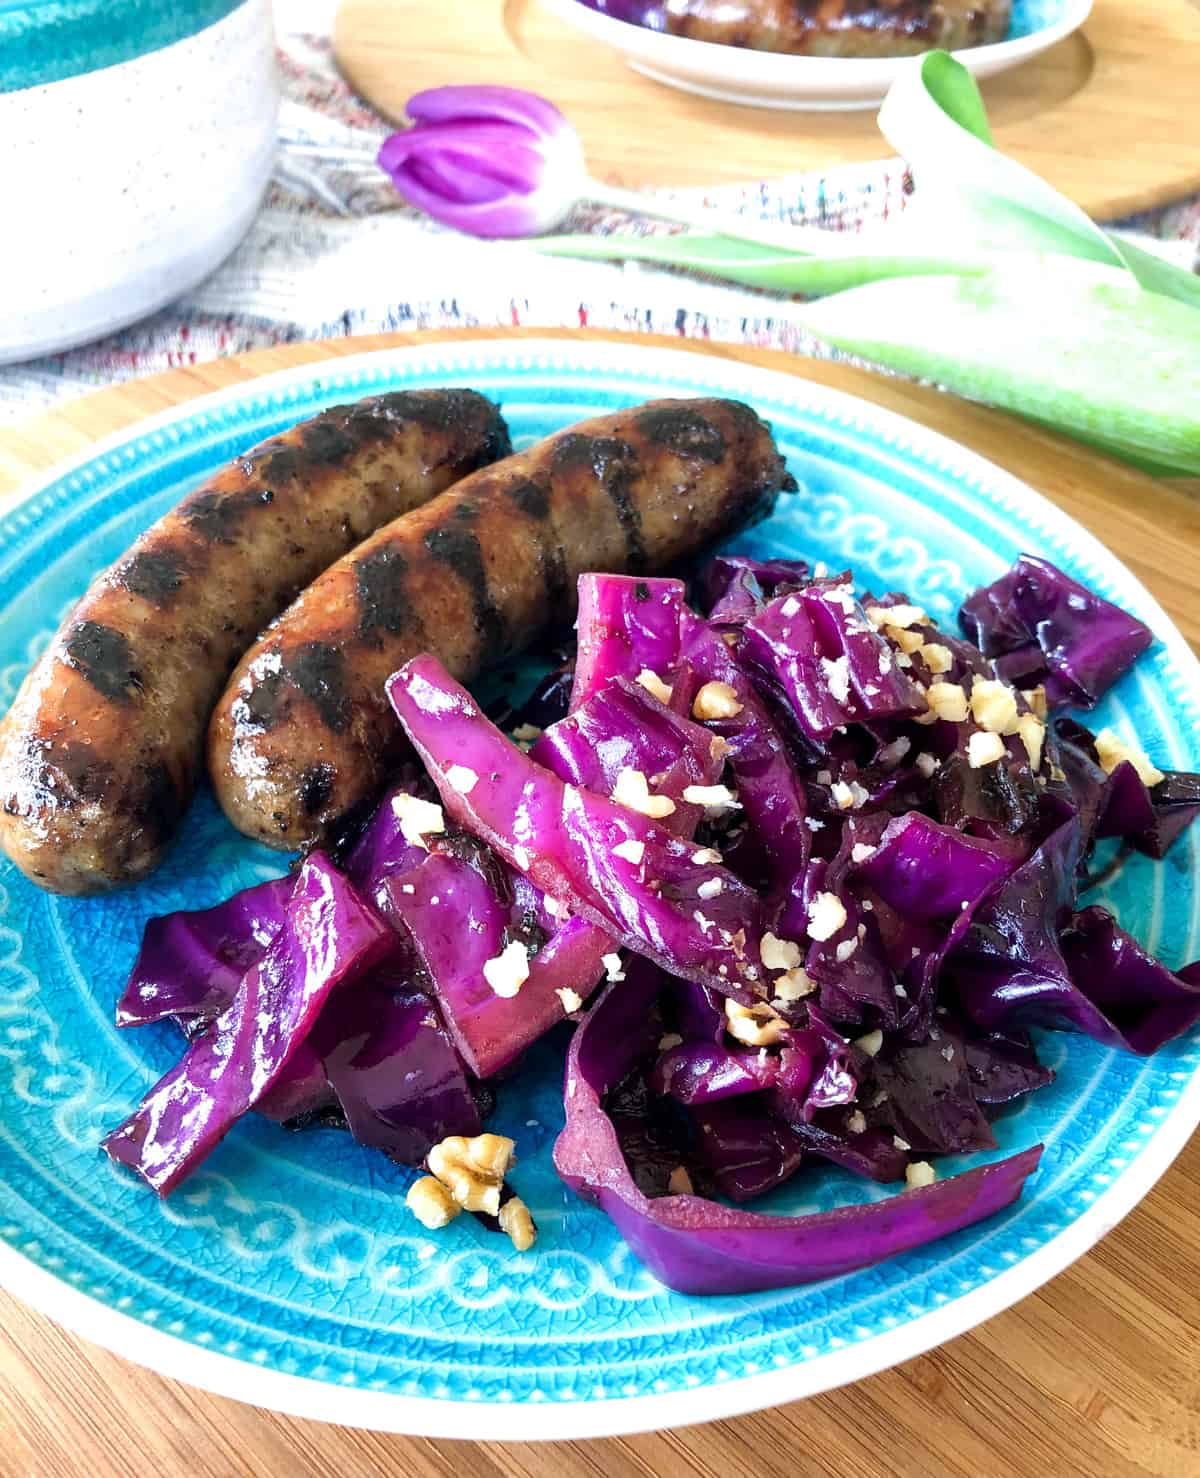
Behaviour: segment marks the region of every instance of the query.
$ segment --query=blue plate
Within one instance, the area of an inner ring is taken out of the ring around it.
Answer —
[[[999,1125],[1002,1153],[1043,1140],[1047,1152],[1021,1203],[986,1224],[874,1269],[797,1290],[704,1300],[671,1294],[638,1266],[603,1215],[579,1202],[556,1181],[549,1154],[560,1119],[561,1041],[547,1042],[501,1096],[498,1127],[518,1142],[517,1184],[541,1228],[536,1249],[522,1257],[465,1217],[441,1234],[425,1234],[402,1205],[409,1174],[328,1129],[291,1135],[255,1118],[240,1124],[200,1171],[164,1204],[109,1164],[96,1145],[176,1056],[180,1043],[167,1028],[117,1033],[112,1013],[146,918],[171,908],[204,906],[281,868],[281,858],[237,837],[203,794],[166,866],[138,890],[97,900],[51,898],[0,864],[0,1279],[17,1294],[81,1332],[164,1372],[246,1400],[341,1422],[458,1437],[580,1437],[705,1419],[818,1391],[908,1357],[994,1313],[1076,1258],[1144,1194],[1200,1119],[1200,1037],[1177,1042],[1147,1062],[1063,1034],[1041,1044],[1059,1079]],[[1098,719],[1142,743],[1162,766],[1200,770],[1197,662],[1138,581],[1087,534],[1019,481],[915,424],[793,377],[681,352],[609,343],[518,340],[390,351],[273,376],[173,411],[114,439],[45,482],[0,521],[0,705],[5,705],[70,603],[139,531],[236,452],[331,403],[397,386],[469,384],[499,400],[521,447],[580,418],[663,394],[730,394],[747,400],[772,421],[801,491],[737,544],[748,551],[819,558],[877,589],[902,586],[943,622],[976,584],[994,578],[1022,549],[1042,554],[1148,621],[1160,641],[1105,701]],[[1133,858],[1097,896],[1173,967],[1200,954],[1196,835],[1159,864]],[[776,1209],[796,1212],[892,1193],[831,1169],[775,1196]]]

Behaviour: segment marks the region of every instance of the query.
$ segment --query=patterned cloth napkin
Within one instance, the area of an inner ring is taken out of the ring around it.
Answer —
[[[82,348],[0,369],[0,421],[10,421],[104,385],[253,348],[293,341],[398,330],[501,325],[589,326],[747,343],[831,356],[798,328],[787,299],[663,269],[547,259],[524,243],[484,243],[444,230],[404,205],[369,161],[391,127],[336,73],[329,39],[335,0],[277,0],[275,11],[284,88],[277,169],[259,215],[243,244],[212,276],[181,300],[129,329]],[[857,230],[903,211],[914,189],[900,160],[686,194],[755,220]],[[1200,253],[1200,197],[1121,224],[1147,246],[1192,269]],[[582,213],[571,227],[600,232],[629,227],[628,218],[595,211]]]

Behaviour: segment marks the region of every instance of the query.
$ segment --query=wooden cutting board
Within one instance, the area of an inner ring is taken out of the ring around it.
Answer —
[[[874,110],[835,113],[775,111],[722,103],[685,93],[640,76],[606,48],[565,24],[534,0],[342,0],[335,27],[335,57],[350,83],[391,120],[402,121],[406,99],[418,89],[453,83],[499,83],[536,90],[556,102],[580,130],[592,171],[599,179],[628,186],[696,186],[761,180],[886,157],[891,152],[877,129]],[[1084,29],[1028,63],[982,84],[998,147],[1036,171],[1098,219],[1111,219],[1160,205],[1200,189],[1200,11],[1194,0],[1098,0]]]
[[[770,1411],[677,1432],[610,1440],[536,1445],[432,1441],[356,1432],[256,1410],[153,1375],[78,1339],[0,1293],[0,1478],[231,1478],[324,1478],[330,1474],[410,1478],[704,1478],[1138,1478],[1189,1478],[1200,1470],[1200,1141],[1197,1137],[1141,1205],[1090,1254],[1016,1307],[938,1350],[848,1388]],[[735,346],[696,345],[697,351],[781,370],[864,397],[956,438],[1031,483],[1097,534],[1141,576],[1196,647],[1200,642],[1200,500],[1010,418],[910,384],[845,367]],[[155,412],[273,370],[403,343],[513,336],[512,330],[469,330],[283,346],[104,389],[15,428],[0,428],[0,497],[103,436]],[[579,337],[566,331],[538,331],[526,336]],[[680,348],[679,341],[647,337],[639,341]]]

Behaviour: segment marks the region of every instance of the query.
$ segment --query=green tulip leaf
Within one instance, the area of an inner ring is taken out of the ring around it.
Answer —
[[[938,273],[974,274],[987,270],[989,260],[910,252],[868,253],[855,256],[816,257],[789,253],[723,236],[690,233],[666,236],[561,236],[539,242],[539,250],[548,255],[595,260],[634,260],[700,272],[748,286],[789,294],[824,295],[881,279]]]
[[[797,308],[798,321],[830,344],[896,371],[933,381],[964,396],[1015,412],[1093,442],[1131,460],[1191,476],[1200,472],[1200,311],[1144,290],[1123,270],[1054,257],[1021,258],[976,278],[926,276],[901,282],[875,282]]]

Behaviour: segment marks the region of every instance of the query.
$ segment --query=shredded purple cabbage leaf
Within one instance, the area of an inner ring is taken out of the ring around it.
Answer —
[[[965,633],[987,658],[994,659],[997,673],[1023,689],[1043,683],[1050,706],[1094,707],[1099,698],[1153,641],[1153,634],[1142,622],[1079,584],[1046,560],[1023,554],[1002,578],[976,592],[960,609],[960,623]]]
[[[387,930],[346,880],[320,853],[312,854],[297,874],[280,929],[260,959],[247,969],[227,1006],[189,1047],[180,1062],[151,1089],[136,1112],[103,1141],[110,1158],[137,1172],[159,1194],[164,1196],[199,1165],[238,1119],[274,1086],[335,987],[349,975],[376,962],[388,950]]]
[[[1039,1161],[1041,1146],[918,1190],[906,1191],[879,1202],[800,1217],[781,1217],[737,1209],[687,1192],[649,1198],[639,1188],[604,1102],[652,1044],[657,1025],[652,1014],[656,984],[652,976],[630,976],[623,986],[609,985],[572,1039],[566,1070],[566,1125],[554,1148],[555,1167],[569,1186],[607,1212],[637,1256],[663,1283],[683,1293],[741,1293],[817,1280],[867,1266],[975,1223],[1012,1203]],[[747,1144],[742,1120],[710,1120],[723,1142],[722,1149],[706,1151],[709,1163],[719,1166],[726,1155],[726,1194],[745,1188],[747,1177],[761,1190],[775,1186],[803,1161],[804,1145],[784,1156],[773,1145],[763,1158],[763,1141],[779,1131],[761,1127]]]
[[[574,1020],[555,1163],[564,1181],[610,1215],[636,1254],[670,1287],[694,1293],[746,1292],[857,1269],[972,1224],[1012,1203],[1039,1162],[1040,1145],[929,1185],[928,1161],[996,1150],[993,1122],[1015,1101],[1052,1081],[1029,1029],[1076,1030],[1119,1049],[1148,1054],[1200,1021],[1200,962],[1173,971],[1147,954],[1105,909],[1086,903],[1086,862],[1104,837],[1161,858],[1200,813],[1200,776],[1137,765],[1056,708],[1093,706],[1153,639],[1144,625],[1031,555],[962,606],[963,636],[942,631],[901,592],[856,596],[848,574],[829,577],[799,561],[717,556],[698,575],[699,616],[681,580],[595,574],[580,578],[578,648],[500,728],[432,656],[415,657],[389,680],[386,692],[416,755],[345,850],[344,872],[315,852],[294,876],[247,890],[214,909],[151,920],[116,1016],[123,1027],[173,1018],[189,1039],[185,1055],[104,1147],[166,1195],[248,1110],[290,1125],[341,1123],[363,1145],[415,1166],[443,1136],[481,1131],[491,1078],[518,1072],[524,1050],[569,1016]],[[768,1216],[738,1208],[822,1163],[886,1184],[914,1182],[878,1202],[805,1217]],[[413,805],[437,824],[413,831]]]

